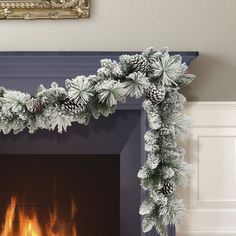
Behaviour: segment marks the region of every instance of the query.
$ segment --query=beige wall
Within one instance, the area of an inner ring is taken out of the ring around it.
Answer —
[[[198,80],[194,82],[191,86],[184,91],[189,100],[236,100],[236,95],[235,91],[236,83],[236,9],[236,0],[115,0],[92,0],[92,5],[91,18],[82,20],[48,21],[0,21],[0,51],[40,51],[89,50],[141,50],[149,46],[154,46],[158,48],[163,46],[167,46],[172,50],[195,50],[200,52],[200,56],[196,61],[192,63],[190,70],[198,76]]]

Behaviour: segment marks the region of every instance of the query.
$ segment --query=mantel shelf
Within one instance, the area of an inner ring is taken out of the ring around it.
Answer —
[[[95,74],[100,65],[100,60],[102,59],[109,58],[113,60],[118,60],[119,56],[123,54],[128,54],[132,55],[141,52],[133,51],[121,51],[105,52],[91,51],[87,52],[83,51],[74,51],[46,52],[42,51],[26,52],[22,51],[14,52],[8,52],[0,52],[0,86],[2,86],[14,90],[19,90],[28,92],[34,94],[37,87],[41,84],[44,84],[47,88],[54,81],[63,86],[65,79],[69,78],[73,78],[79,75],[86,75]],[[141,107],[142,99],[128,99],[126,103],[118,105],[117,109],[132,110],[139,110]],[[198,57],[199,53],[195,51],[176,51],[174,52],[170,52],[171,55],[176,54],[180,54],[187,65],[189,65],[192,60]]]
[[[71,58],[75,57],[78,58],[87,58],[85,57],[96,59],[96,58],[100,59],[101,57],[104,58],[117,58],[121,55],[123,54],[127,54],[134,55],[132,54],[142,53],[139,51],[16,51],[18,52],[12,51],[0,51],[0,56],[1,62],[5,57],[5,59],[10,57],[11,58],[17,57],[17,58],[21,57],[22,58],[52,58],[50,57],[56,58],[60,58],[64,57]],[[185,62],[188,64],[194,59],[198,57],[199,53],[198,51],[173,51],[169,53],[172,55],[176,54],[180,54]]]

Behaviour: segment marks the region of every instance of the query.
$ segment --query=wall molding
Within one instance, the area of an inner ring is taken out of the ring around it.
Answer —
[[[228,109],[233,108],[231,109],[236,109],[236,101],[188,101],[186,104],[186,108],[188,109],[192,108],[197,109]]]
[[[193,121],[193,127],[228,127],[226,126],[232,127],[236,126],[236,101],[227,101],[223,102],[219,101],[214,101],[216,102],[187,102],[185,108],[187,113],[189,114]]]
[[[199,231],[194,231],[182,232],[178,234],[177,232],[177,236],[210,236],[208,235],[213,236],[217,236],[215,235],[224,236],[235,236],[236,234],[236,229],[231,230],[225,229],[218,229],[220,230],[216,230],[206,231],[207,230]]]
[[[236,102],[217,102],[188,102],[185,107],[186,112],[191,118],[193,122],[191,129],[192,136],[186,147],[186,158],[192,166],[193,172],[190,181],[190,186],[186,192],[182,192],[188,208],[188,215],[183,228],[176,236],[208,236],[212,235],[229,236],[236,236],[236,192],[235,188],[236,158]]]

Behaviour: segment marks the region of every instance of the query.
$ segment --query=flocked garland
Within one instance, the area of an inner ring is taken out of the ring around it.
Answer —
[[[145,149],[147,153],[147,161],[138,173],[143,189],[147,191],[147,197],[140,207],[140,213],[143,217],[142,227],[144,232],[148,232],[154,227],[163,236],[167,235],[167,224],[174,224],[178,227],[181,223],[184,210],[183,204],[176,191],[176,186],[185,186],[188,182],[189,166],[184,160],[184,150],[177,144],[186,137],[189,120],[183,112],[183,108],[186,101],[183,95],[178,92],[179,88],[192,82],[196,76],[187,73],[187,66],[183,63],[180,55],[170,56],[166,48],[156,52],[153,48],[148,48],[141,55],[121,55],[118,62],[107,59],[101,60],[101,66],[96,75],[88,76],[79,76],[73,79],[66,79],[64,88],[53,82],[49,89],[41,85],[34,96],[26,93],[0,88],[0,130],[5,134],[12,131],[16,134],[28,127],[30,134],[39,129],[55,130],[56,126],[60,133],[74,122],[87,125],[91,117],[98,119],[100,115],[107,116],[115,112],[117,102],[124,102],[127,96],[138,98],[145,94],[146,99],[143,103],[143,107],[146,111],[150,129],[145,133]]]

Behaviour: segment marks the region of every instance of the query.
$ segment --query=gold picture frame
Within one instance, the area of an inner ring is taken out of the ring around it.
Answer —
[[[27,20],[40,19],[69,19],[88,18],[90,14],[90,0],[0,0],[0,19],[23,19]]]

